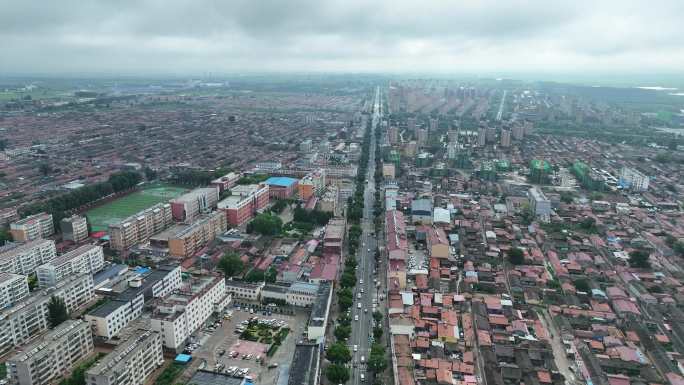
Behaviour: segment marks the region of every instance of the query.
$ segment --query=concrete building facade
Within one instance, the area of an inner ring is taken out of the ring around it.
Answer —
[[[28,275],[32,274],[41,265],[52,261],[56,256],[56,250],[54,241],[45,239],[36,239],[25,243],[17,244],[17,243],[6,245],[0,249],[0,272],[7,272],[15,274]]]
[[[530,204],[530,208],[535,215],[544,218],[548,218],[551,213],[551,202],[541,190],[535,187],[529,190]]]
[[[54,226],[52,214],[42,212],[22,219],[16,222],[10,224],[10,230],[13,240],[20,242],[24,242],[48,237],[54,234]]]
[[[0,272],[0,308],[4,309],[12,306],[24,300],[29,294],[29,289],[27,276],[9,273]]]
[[[190,223],[197,219],[201,213],[205,213],[216,207],[219,196],[219,189],[216,185],[211,187],[195,189],[177,198],[170,201],[173,218],[178,221]]]
[[[167,203],[160,203],[129,217],[118,223],[109,226],[110,241],[110,245],[113,249],[121,251],[130,247],[138,243],[146,242],[152,235],[165,229],[173,224],[171,205]]]
[[[161,336],[156,332],[144,329],[140,329],[91,368],[86,371],[85,377],[87,385],[143,385],[151,374],[164,363],[162,343]]]
[[[74,215],[67,218],[63,218],[60,222],[60,227],[62,234],[62,238],[76,243],[80,242],[88,238],[88,230],[87,219],[83,216]]]
[[[220,211],[216,211],[209,214],[196,217],[196,221],[171,235],[168,240],[169,255],[176,257],[189,257],[213,240],[219,235],[227,230],[227,219],[224,213]]]
[[[49,325],[48,316],[48,304],[52,296],[63,299],[68,312],[74,312],[94,298],[92,275],[77,275],[61,282],[55,287],[35,292],[22,301],[11,307],[0,311],[0,356],[25,343],[30,339],[48,329]]]
[[[636,169],[627,167],[623,167],[620,172],[619,178],[619,182],[622,187],[628,188],[634,191],[641,192],[648,190],[650,178]]]
[[[104,265],[104,256],[102,246],[89,244],[80,247],[74,250],[55,258],[51,261],[38,267],[36,270],[38,281],[40,287],[48,287],[53,286],[58,282],[65,278],[75,274],[83,273],[92,275],[103,269]]]
[[[152,330],[159,332],[162,338],[164,347],[176,351],[180,351],[191,334],[198,330],[212,314],[222,312],[230,303],[232,295],[227,291],[224,276],[218,275],[193,276],[183,288],[165,297],[156,303],[154,312],[151,318],[151,324]]]
[[[239,226],[245,223],[251,219],[268,205],[269,201],[269,187],[265,184],[253,184],[251,185],[245,185],[237,186],[231,189],[231,195],[217,204],[219,210],[224,212],[229,226]]]
[[[6,363],[10,384],[27,385],[47,385],[60,378],[68,375],[77,363],[94,352],[92,336],[88,323],[80,320],[67,320],[41,338],[21,348],[21,350],[8,359]]]

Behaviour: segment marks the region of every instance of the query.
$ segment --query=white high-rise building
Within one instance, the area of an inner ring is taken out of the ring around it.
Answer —
[[[10,233],[12,234],[13,240],[23,242],[49,237],[49,236],[54,234],[54,226],[52,214],[44,213],[39,213],[22,219],[16,222],[10,224]]]
[[[3,246],[0,250],[0,272],[6,272],[24,275],[29,275],[35,272],[36,268],[41,265],[52,261],[56,255],[56,250],[54,241],[45,239],[39,239],[19,244],[16,243]]]
[[[505,148],[510,147],[511,143],[511,131],[506,129],[505,129],[501,131],[501,147]]]
[[[177,351],[181,349],[190,335],[200,328],[209,317],[215,312],[221,312],[230,302],[233,296],[227,291],[224,277],[220,275],[204,275],[202,276],[193,276],[186,286],[175,292],[165,297],[155,306],[155,310],[151,318],[152,329],[161,333],[164,346]]]
[[[543,219],[549,219],[551,212],[551,202],[545,195],[542,191],[535,187],[529,190],[530,203],[530,207],[533,213]]]
[[[48,315],[48,303],[53,296],[62,299],[69,313],[75,311],[93,299],[94,292],[92,275],[83,274],[74,276],[61,282],[56,286],[48,289],[35,292],[22,301],[11,307],[0,311],[0,356],[25,343],[37,335],[47,330],[49,326]]]
[[[70,217],[65,218],[60,221],[60,228],[62,232],[62,236],[64,240],[68,240],[77,243],[82,241],[88,238],[88,230],[87,219],[83,216],[74,215]]]
[[[626,167],[622,167],[619,178],[620,185],[631,190],[640,192],[647,191],[649,186],[650,178],[636,169]]]
[[[125,341],[120,344],[110,353],[92,367],[85,372],[86,384],[91,385],[143,385],[151,374],[164,363],[162,341],[159,333],[150,330],[140,329]]]
[[[92,336],[88,323],[80,320],[67,320],[39,339],[21,348],[11,357],[7,361],[8,376],[11,384],[26,385],[47,385],[60,378],[69,374],[75,365],[94,351]]]
[[[40,266],[36,269],[39,286],[44,287],[54,286],[59,281],[73,274],[84,273],[93,274],[101,270],[104,266],[104,261],[103,248],[98,245],[91,244],[82,246],[72,251],[57,257],[50,262]]]
[[[24,300],[29,294],[29,289],[27,276],[9,273],[0,273],[0,308],[4,309],[12,306]]]

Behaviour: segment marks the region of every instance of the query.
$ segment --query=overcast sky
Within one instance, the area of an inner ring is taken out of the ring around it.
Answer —
[[[188,74],[266,71],[495,73],[534,72],[561,73],[636,73],[681,72],[684,67],[684,0],[631,1],[625,0],[558,1],[554,0],[346,0],[336,1],[314,0],[57,0],[0,0],[0,73],[36,73]]]

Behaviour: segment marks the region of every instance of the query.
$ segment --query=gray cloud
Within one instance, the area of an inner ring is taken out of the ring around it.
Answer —
[[[633,0],[576,1],[504,0],[375,0],[319,1],[313,0],[124,0],[118,1],[100,0],[76,1],[0,0],[0,72],[11,73],[31,72],[178,73],[253,71],[289,71],[504,72],[661,71],[680,71],[684,62],[684,1],[662,0],[655,3]]]

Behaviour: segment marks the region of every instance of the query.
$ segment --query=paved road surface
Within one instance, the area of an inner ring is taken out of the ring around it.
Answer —
[[[369,339],[372,335],[372,304],[373,298],[376,293],[373,272],[375,264],[375,252],[377,245],[373,232],[374,228],[373,216],[374,212],[374,199],[375,183],[374,179],[375,165],[375,130],[380,120],[381,115],[380,106],[380,93],[378,86],[376,90],[373,110],[366,183],[364,195],[364,209],[361,223],[362,229],[361,241],[357,255],[358,263],[357,279],[360,279],[356,286],[354,295],[355,300],[351,317],[358,316],[358,321],[353,321],[352,328],[351,345],[358,345],[358,351],[353,354],[353,361],[356,365],[352,373],[352,384],[361,385],[361,373],[365,374],[365,383],[370,382],[366,365],[370,351],[370,343]],[[360,292],[361,300],[356,298]],[[360,362],[362,355],[365,363]]]

